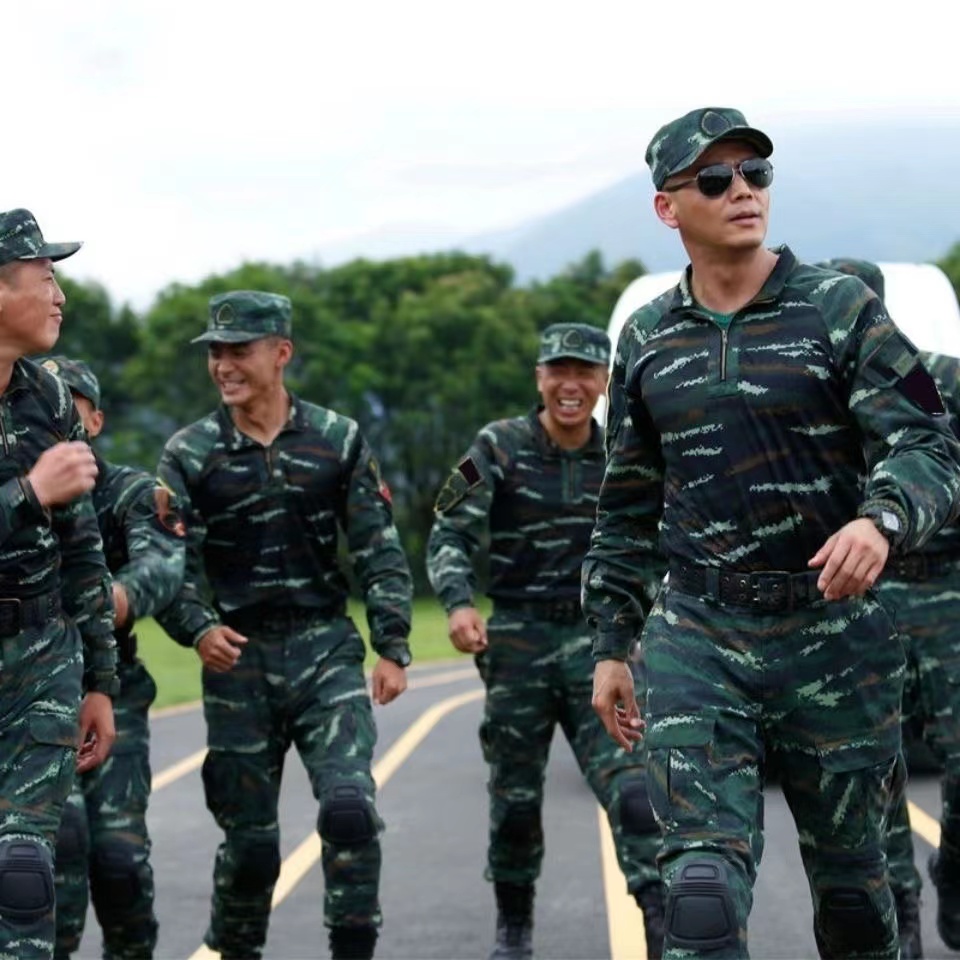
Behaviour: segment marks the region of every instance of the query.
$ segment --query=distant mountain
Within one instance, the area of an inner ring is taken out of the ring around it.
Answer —
[[[844,255],[876,260],[932,261],[941,258],[960,238],[960,123],[948,122],[846,124],[842,126],[797,127],[772,133],[775,145],[769,245],[787,242],[801,259],[815,260]],[[639,258],[651,272],[681,267],[686,259],[677,235],[659,222],[652,210],[653,189],[645,166],[638,174],[555,213],[506,231],[471,237],[458,246],[474,252],[489,253],[514,265],[519,281],[548,278],[595,247],[603,253],[608,265],[626,258]]]

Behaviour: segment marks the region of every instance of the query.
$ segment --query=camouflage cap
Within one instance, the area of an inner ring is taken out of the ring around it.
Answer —
[[[611,352],[611,342],[607,334],[601,329],[582,323],[557,323],[546,328],[541,336],[537,363],[545,363],[565,358],[571,358],[608,366]]]
[[[89,400],[93,405],[95,409],[99,409],[101,396],[99,382],[92,370],[85,362],[58,355],[46,359],[41,362],[41,366],[57,376],[66,383],[71,392],[77,393]]]
[[[688,168],[712,145],[723,140],[743,140],[754,146],[761,157],[769,157],[773,151],[773,144],[769,137],[761,131],[748,125],[744,116],[740,111],[730,108],[707,107],[694,110],[660,128],[649,144],[645,156],[656,189],[660,191],[668,178]]]
[[[0,266],[18,260],[48,259],[57,261],[73,255],[81,246],[80,242],[46,243],[34,216],[27,209],[19,208],[9,211],[0,213]]]
[[[192,343],[204,342],[243,343],[271,336],[290,338],[292,334],[292,303],[286,296],[260,291],[233,291],[213,296],[209,303],[209,318],[207,332],[192,339]]]
[[[822,261],[815,265],[831,270],[856,276],[865,283],[883,300],[885,291],[885,286],[883,274],[881,268],[875,263],[868,261],[850,258],[837,258],[829,260]]]

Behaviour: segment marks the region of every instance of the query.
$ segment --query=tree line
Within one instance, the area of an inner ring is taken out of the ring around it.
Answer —
[[[194,285],[175,283],[162,290],[144,313],[114,305],[102,285],[61,277],[67,303],[57,352],[87,360],[100,379],[107,427],[98,445],[106,459],[154,470],[167,437],[215,407],[217,397],[206,370],[206,350],[188,342],[206,327],[208,299],[214,294],[234,289],[259,289],[286,294],[293,301],[295,356],[288,369],[288,385],[297,395],[356,419],[377,454],[393,494],[395,516],[420,591],[426,588],[423,561],[435,494],[479,427],[492,420],[522,413],[537,401],[533,372],[540,331],[555,322],[583,322],[605,329],[617,298],[630,281],[646,272],[640,260],[625,260],[609,268],[596,250],[548,280],[519,285],[511,267],[485,256],[448,252],[383,261],[358,260],[333,268],[302,262],[287,265],[247,263]],[[938,263],[960,294],[960,242]]]

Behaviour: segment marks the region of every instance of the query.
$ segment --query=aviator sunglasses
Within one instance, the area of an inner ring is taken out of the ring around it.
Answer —
[[[773,166],[766,158],[748,158],[737,164],[725,163],[712,164],[701,169],[695,176],[662,188],[665,192],[675,192],[695,182],[702,195],[712,198],[721,196],[732,184],[737,173],[749,184],[758,188],[768,188],[773,180]]]

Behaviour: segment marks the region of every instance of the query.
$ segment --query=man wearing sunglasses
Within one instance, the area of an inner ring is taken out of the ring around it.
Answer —
[[[595,631],[594,705],[609,733],[626,748],[645,734],[650,798],[665,838],[660,867],[667,887],[665,957],[747,957],[747,923],[762,845],[763,770],[766,757],[775,758],[795,821],[814,903],[816,940],[822,957],[897,957],[897,924],[884,859],[883,826],[896,765],[904,656],[893,625],[871,589],[891,552],[916,549],[954,516],[960,486],[959,448],[947,422],[939,393],[913,347],[886,315],[881,301],[861,280],[799,263],[788,248],[766,249],[772,142],[734,109],[703,107],[662,127],[648,147],[657,216],[678,233],[691,261],[678,286],[634,313],[621,334],[609,388],[608,461],[583,578],[583,608]],[[640,630],[649,682],[644,732],[625,659]],[[668,559],[669,579],[652,609],[642,587],[660,563],[660,550]]]

